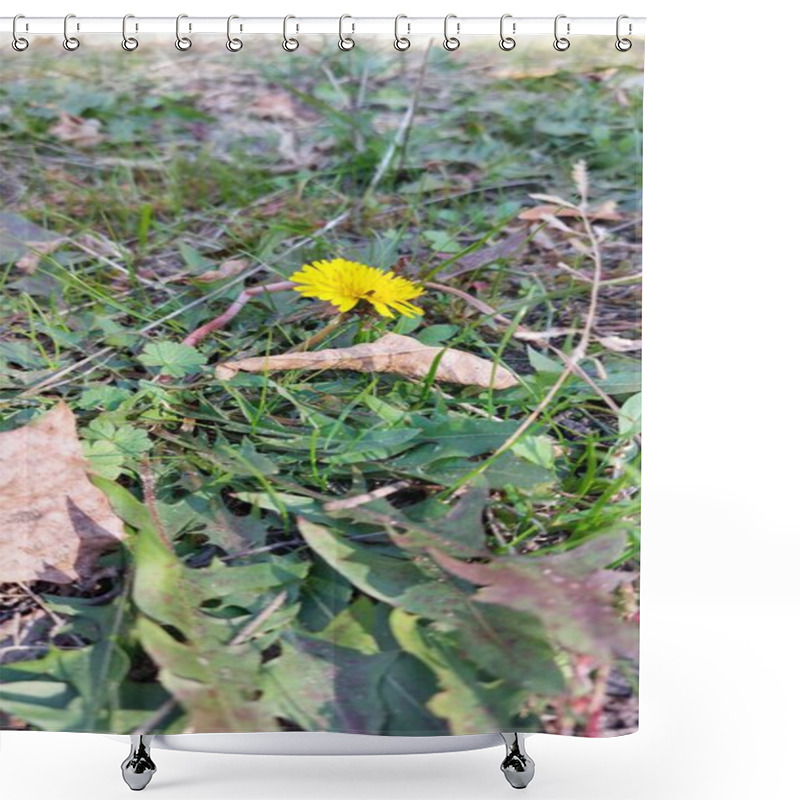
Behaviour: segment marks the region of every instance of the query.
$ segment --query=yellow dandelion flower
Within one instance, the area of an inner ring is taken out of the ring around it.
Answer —
[[[288,279],[298,284],[294,289],[304,297],[321,299],[330,302],[342,312],[350,311],[361,300],[367,301],[384,317],[394,318],[391,308],[406,317],[421,315],[423,310],[409,301],[425,293],[420,286],[391,272],[339,258],[332,260],[315,261],[305,265]]]

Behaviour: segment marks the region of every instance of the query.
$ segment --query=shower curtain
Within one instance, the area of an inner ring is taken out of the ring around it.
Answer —
[[[317,731],[416,736],[522,731],[598,737],[630,733],[637,727],[639,558],[641,183],[643,40],[621,53],[610,36],[579,36],[563,53],[539,36],[499,49],[496,38],[471,39],[454,51],[418,38],[403,52],[383,38],[356,37],[356,46],[343,52],[332,37],[300,36],[294,53],[274,41],[206,37],[176,50],[173,37],[149,37],[128,53],[115,36],[85,36],[78,51],[39,37],[22,53],[4,46],[0,128],[3,178],[0,475],[0,728],[121,733]]]

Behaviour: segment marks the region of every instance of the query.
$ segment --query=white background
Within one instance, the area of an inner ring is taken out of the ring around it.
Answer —
[[[647,16],[645,102],[645,496],[641,731],[613,741],[537,736],[528,741],[537,762],[537,776],[527,793],[540,800],[785,799],[797,797],[800,718],[797,656],[799,597],[797,384],[798,359],[797,128],[788,111],[797,107],[796,66],[791,51],[800,29],[791,5],[629,2],[508,3],[501,8],[482,0],[406,0],[393,6],[348,0],[345,6],[298,0],[278,6],[241,0],[233,7],[210,0],[133,0],[125,7],[116,0],[20,0],[3,12],[40,16],[178,15],[373,15],[514,15]],[[155,753],[160,770],[146,792],[155,799],[339,798],[381,800],[509,797],[511,792],[499,771],[500,748],[472,753],[389,757],[301,758]],[[130,796],[118,770],[127,746],[98,735],[2,732],[0,782],[8,797],[100,799]]]

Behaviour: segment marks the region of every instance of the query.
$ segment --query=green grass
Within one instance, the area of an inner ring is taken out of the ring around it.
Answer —
[[[511,78],[496,55],[453,56],[433,48],[408,137],[370,191],[414,91],[422,53],[406,58],[400,75],[396,53],[359,48],[320,67],[315,57],[272,60],[238,55],[235,83],[219,78],[230,55],[182,56],[167,73],[154,73],[147,54],[88,53],[79,68],[62,56],[9,63],[0,99],[6,226],[28,223],[67,238],[27,275],[15,265],[23,253],[14,244],[1,267],[0,430],[17,429],[63,398],[75,413],[96,480],[130,527],[128,547],[105,559],[113,574],[81,587],[32,583],[43,603],[67,621],[55,640],[44,632],[30,649],[4,655],[7,726],[59,730],[208,729],[346,729],[356,710],[366,732],[469,733],[516,724],[527,730],[594,730],[579,701],[588,694],[574,679],[577,654],[591,652],[597,681],[621,661],[559,620],[473,600],[469,583],[438,567],[429,550],[528,569],[540,558],[573,558],[577,576],[592,562],[591,549],[621,542],[610,565],[635,574],[638,568],[639,430],[620,430],[618,409],[641,390],[638,352],[611,352],[600,337],[639,338],[641,68],[631,61],[606,74],[597,69],[619,57],[612,50],[541,77],[539,55],[516,55]],[[474,353],[515,371],[520,385],[501,391],[341,371],[240,375],[226,384],[213,377],[216,362],[296,348],[326,325],[325,309],[289,292],[257,297],[191,354],[161,350],[224,311],[244,287],[284,279],[307,261],[335,256],[389,268],[403,260],[406,277],[443,282],[482,300],[514,322],[510,328],[451,294],[428,290],[423,319],[384,321],[354,314],[317,346],[344,347],[390,330]],[[603,283],[583,368],[593,382],[563,373],[563,360],[578,344],[590,302],[592,263],[580,222],[565,218],[572,231],[517,221],[535,191],[579,202],[571,170],[579,160],[588,165],[591,207],[615,200],[622,220],[602,223]],[[86,148],[52,134],[61,113],[98,121],[103,140]],[[207,284],[196,279],[230,257],[247,259],[249,277]],[[146,581],[173,581],[174,593],[193,591],[204,602],[187,609],[147,592]],[[335,665],[345,694],[317,696],[303,688],[299,675],[328,675]],[[204,653],[234,675],[229,684],[208,672],[187,689],[188,663]],[[141,473],[153,471],[159,520],[173,549],[160,544],[144,498]],[[328,503],[402,482],[404,489],[353,508],[330,511]],[[0,614],[32,621],[34,609],[8,584]],[[496,453],[559,381],[558,389],[513,448]],[[276,607],[255,641],[230,644],[271,602]],[[525,341],[513,335],[518,324],[532,331],[571,330],[544,340]],[[630,615],[636,592],[635,580],[614,601]],[[364,688],[357,709],[342,700],[358,678]],[[592,593],[573,598],[580,613],[594,614]],[[361,572],[330,565],[332,552],[360,566]],[[211,569],[227,576],[225,593],[212,584]],[[295,115],[268,110],[289,97]],[[91,674],[98,694],[77,675]],[[260,97],[267,111],[247,111]]]

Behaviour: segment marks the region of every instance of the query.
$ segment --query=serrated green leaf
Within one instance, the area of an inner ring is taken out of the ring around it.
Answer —
[[[162,374],[178,378],[199,371],[207,362],[207,357],[193,347],[178,342],[168,341],[147,343],[138,357],[140,362],[146,366],[160,368]]]

